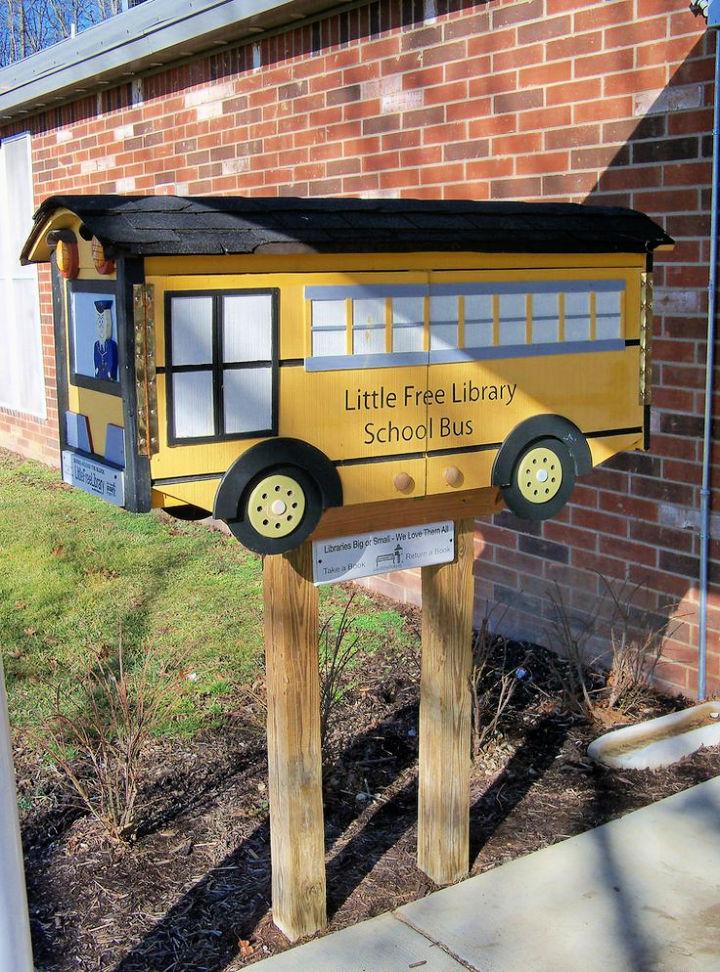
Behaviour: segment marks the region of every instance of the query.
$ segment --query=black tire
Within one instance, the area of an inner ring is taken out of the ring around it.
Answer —
[[[523,448],[513,465],[510,483],[501,487],[504,500],[508,508],[520,518],[537,521],[545,520],[557,514],[567,502],[575,485],[576,477],[575,463],[567,446],[558,439],[548,437],[533,441]],[[539,459],[541,455],[554,456],[559,467],[561,478],[559,485],[554,485],[553,473],[557,474],[552,458],[545,460]],[[547,475],[545,482],[536,481],[533,477],[536,465],[539,470]],[[543,499],[544,493],[548,493],[548,499]],[[523,469],[525,462],[530,463]]]
[[[294,466],[278,466],[264,470],[254,477],[243,492],[238,504],[238,518],[226,521],[229,528],[235,537],[247,548],[259,554],[268,555],[284,553],[299,546],[315,529],[323,512],[323,508],[320,490],[314,480],[306,471]],[[285,476],[294,480],[301,486],[304,496],[305,506],[304,511],[296,526],[286,535],[279,537],[270,537],[258,532],[252,524],[248,507],[249,499],[258,485],[271,476]]]

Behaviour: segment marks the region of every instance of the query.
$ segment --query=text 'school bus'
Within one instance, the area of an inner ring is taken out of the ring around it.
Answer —
[[[313,533],[325,509],[491,489],[520,517],[543,519],[555,514],[568,499],[577,477],[618,452],[647,446],[650,364],[652,251],[673,243],[647,216],[630,210],[572,205],[394,200],[55,196],[42,203],[22,255],[24,262],[52,262],[63,475],[65,480],[136,512],[159,506],[188,517],[213,511],[247,547],[265,554],[290,550]]]

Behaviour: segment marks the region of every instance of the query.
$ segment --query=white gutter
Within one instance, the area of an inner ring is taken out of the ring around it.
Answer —
[[[0,123],[79,96],[100,84],[107,84],[178,59],[224,46],[307,18],[338,6],[338,0],[189,0],[180,4],[173,0],[148,0],[141,4],[0,70]]]
[[[9,722],[2,661],[0,655],[0,972],[33,972],[33,964],[21,844]]]
[[[707,19],[707,26],[715,30],[715,62],[711,216],[710,253],[705,378],[705,394],[702,473],[700,496],[700,557],[699,580],[699,642],[697,695],[699,700],[705,700],[707,693],[707,639],[710,523],[712,487],[711,476],[711,460],[713,417],[714,367],[718,278],[720,180],[720,31],[720,0],[700,0],[690,5],[693,12],[703,14]]]

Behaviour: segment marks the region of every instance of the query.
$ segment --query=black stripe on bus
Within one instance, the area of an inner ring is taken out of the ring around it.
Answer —
[[[152,482],[153,487],[158,487],[166,485],[189,483],[216,479],[220,479],[225,475],[225,471],[219,471],[221,472],[192,475],[154,479]]]
[[[388,456],[362,457],[335,461],[334,465],[339,468],[347,466],[366,465],[403,460],[407,461],[431,457],[473,453],[496,450],[500,448],[503,443],[498,442],[473,446],[409,453],[392,454]],[[159,486],[203,481],[221,478],[226,474],[223,470],[219,472],[160,479],[153,480],[153,486]],[[585,433],[585,438],[595,438],[640,433],[644,432],[642,427],[627,427],[629,428],[602,430]]]
[[[268,366],[271,362],[263,361],[254,361],[250,362],[237,362],[223,365],[223,370],[230,370],[257,367],[260,366]],[[180,373],[198,371],[212,371],[212,364],[200,364],[198,365],[187,365],[173,366],[172,371]],[[279,362],[279,367],[298,367],[304,365],[304,359],[287,359]],[[167,374],[167,369],[165,365],[158,365],[155,370],[157,375],[163,375]]]
[[[637,427],[630,427],[618,429],[601,430],[599,431],[584,433],[586,438],[592,438],[623,435],[643,432],[643,428],[639,426]]]

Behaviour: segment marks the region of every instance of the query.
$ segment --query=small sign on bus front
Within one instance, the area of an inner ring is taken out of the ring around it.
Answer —
[[[93,495],[101,498],[117,506],[124,506],[124,472],[94,460],[79,455],[68,450],[64,450],[62,454],[62,470],[63,480],[67,483]]]
[[[395,571],[451,562],[455,557],[454,540],[454,523],[450,520],[416,526],[313,541],[313,578],[316,585],[345,581]]]

